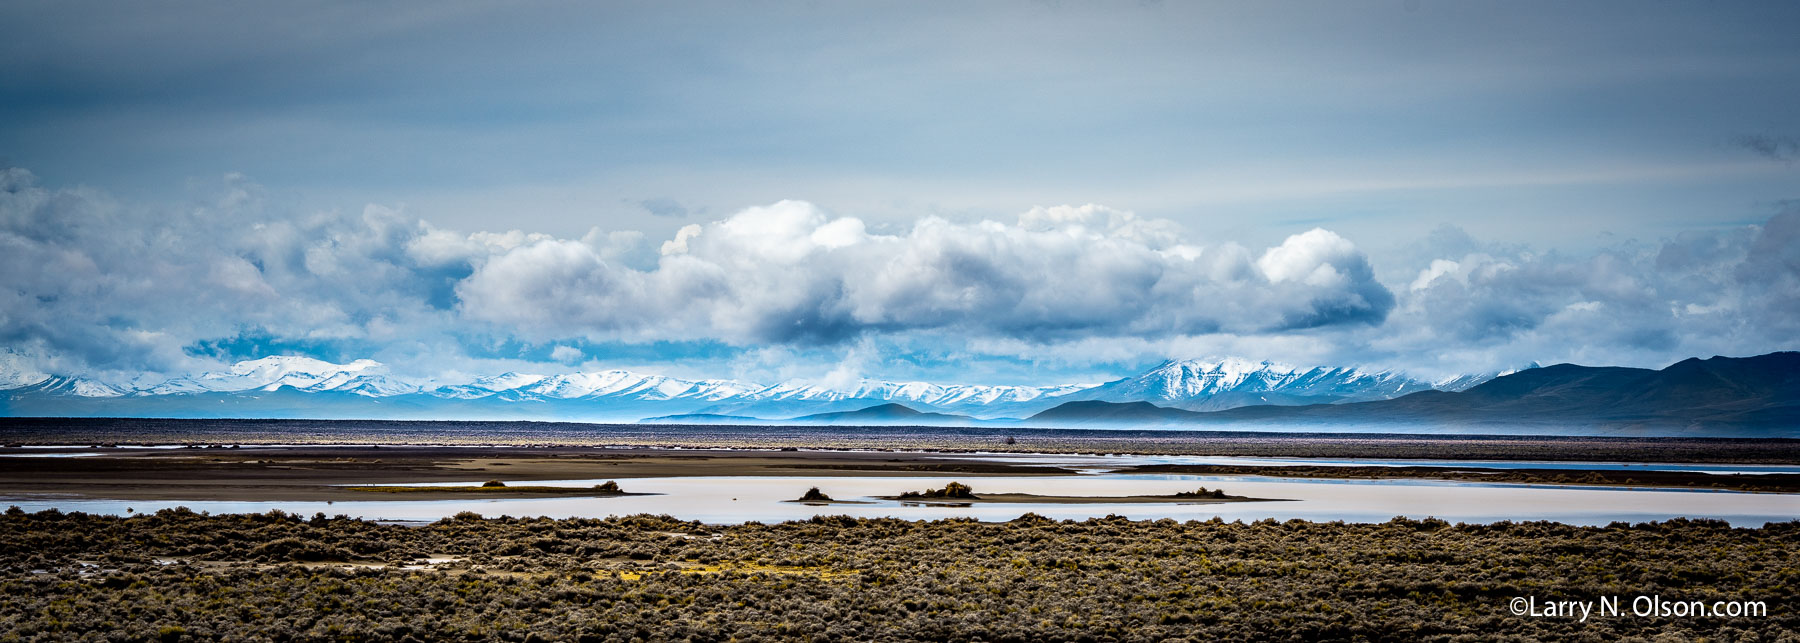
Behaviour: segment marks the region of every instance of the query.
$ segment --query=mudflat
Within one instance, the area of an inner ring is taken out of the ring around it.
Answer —
[[[389,499],[436,500],[468,498],[591,497],[630,495],[630,479],[705,476],[801,477],[824,475],[862,477],[941,475],[1021,476],[1078,475],[1078,471],[965,453],[906,451],[841,451],[785,449],[716,449],[570,446],[196,445],[161,449],[104,447],[0,448],[0,494],[131,500],[315,501]],[[1410,478],[1522,484],[1585,485],[1720,489],[1783,493],[1800,492],[1800,474],[1727,475],[1692,472],[1619,469],[1494,469],[1447,466],[1318,466],[1147,464],[1116,469],[1125,474],[1235,475],[1299,478],[1372,479]],[[1117,503],[1220,502],[1212,498],[1043,496],[1024,494],[988,494],[976,502],[1056,503]],[[529,484],[532,480],[621,480],[622,493]],[[505,482],[505,488],[372,490],[375,485],[478,484],[489,479]],[[947,500],[907,498],[933,503]]]
[[[994,427],[866,426],[763,426],[603,424],[565,422],[63,418],[0,418],[0,445],[176,444],[311,445],[328,444],[395,444],[481,446],[613,446],[754,449],[797,448],[808,449],[1047,453],[1097,453],[1340,458],[1800,464],[1800,439],[1552,435],[1464,435],[1455,426],[1431,433],[1296,432],[1142,429],[1058,429]]]
[[[826,470],[843,476],[994,475],[1074,475],[1072,470],[925,453],[745,450],[631,449],[572,447],[275,446],[229,448],[217,446],[154,450],[107,448],[37,449],[0,448],[0,494],[53,494],[71,497],[160,500],[315,501],[368,500],[377,492],[352,488],[359,486],[429,483],[501,481],[509,486],[481,491],[482,497],[542,497],[548,495],[610,496],[590,489],[547,489],[526,484],[532,481],[580,479],[619,480],[627,493],[633,478],[705,476],[815,476]],[[419,491],[393,495],[410,500],[468,498],[470,491]]]

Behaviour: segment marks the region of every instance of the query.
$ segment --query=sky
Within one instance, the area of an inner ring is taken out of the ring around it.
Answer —
[[[0,7],[0,367],[129,383],[205,371],[270,354],[381,361],[397,376],[448,382],[511,370],[545,373],[618,368],[682,377],[833,382],[858,377],[998,384],[1051,384],[1110,380],[1169,358],[1227,357],[1399,369],[1426,378],[1561,362],[1660,367],[1684,358],[1800,349],[1800,61],[1800,7],[1786,2],[1101,2],[417,3],[23,2]]]

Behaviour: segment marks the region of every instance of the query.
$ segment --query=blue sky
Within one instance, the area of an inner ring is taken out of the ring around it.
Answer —
[[[850,371],[871,376],[1021,384],[1103,379],[1167,357],[1228,356],[1395,367],[1430,375],[1553,360],[1657,366],[1687,356],[1800,348],[1793,230],[1800,191],[1799,9],[1788,3],[1419,3],[433,3],[429,5],[17,2],[0,7],[0,166],[10,166],[0,206],[8,294],[0,298],[0,337],[16,364],[112,379],[200,370],[264,352],[381,360],[406,376],[452,378],[499,369],[631,368],[687,376],[813,379]]]

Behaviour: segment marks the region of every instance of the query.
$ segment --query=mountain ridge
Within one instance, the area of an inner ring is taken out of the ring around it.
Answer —
[[[1124,424],[1140,427],[1148,423],[1186,428],[1223,424],[1278,424],[1309,429],[1321,427],[1413,427],[1445,432],[1481,431],[1507,433],[1579,430],[1646,434],[1800,436],[1800,352],[1779,352],[1749,357],[1688,358],[1659,370],[1621,367],[1593,367],[1562,363],[1501,376],[1459,392],[1426,390],[1386,400],[1298,406],[1249,406],[1206,413],[1151,405],[1092,402],[1079,407],[1074,401],[1025,420],[1069,427],[1101,427]]]
[[[1444,433],[1567,434],[1800,437],[1800,352],[1781,352],[1749,357],[1688,358],[1661,369],[1559,364],[1503,374],[1456,391],[1425,388],[1383,399],[1355,400],[1330,388],[1346,382],[1392,393],[1418,386],[1411,380],[1347,369],[1297,368],[1265,362],[1252,364],[1169,360],[1144,373],[1099,385],[1062,389],[1043,387],[1027,400],[1044,406],[1028,414],[997,415],[994,410],[1028,408],[995,389],[865,381],[841,390],[795,383],[759,386],[728,380],[687,380],[619,371],[548,376],[508,373],[459,384],[385,395],[388,380],[379,365],[360,364],[348,375],[299,361],[286,370],[253,364],[233,371],[244,379],[228,384],[199,377],[218,390],[149,396],[78,378],[53,376],[0,393],[0,416],[376,419],[565,420],[602,408],[613,414],[603,421],[687,424],[749,424],[1015,426],[1062,428],[1196,428],[1220,426],[1259,430],[1402,431]],[[1231,396],[1313,401],[1301,404],[1258,404],[1200,411],[1130,396],[1164,396],[1186,402]],[[905,400],[940,399],[953,393],[988,403],[985,417]],[[753,395],[763,397],[767,409],[801,408],[779,414],[732,414],[706,410]],[[1114,393],[1115,399],[1079,399],[1094,391]]]
[[[792,380],[770,385],[723,379],[690,380],[623,370],[587,371],[549,375],[509,372],[455,384],[415,383],[391,376],[383,364],[366,358],[340,364],[299,356],[272,356],[235,363],[226,369],[123,389],[90,380],[53,376],[0,391],[0,414],[220,417],[229,412],[247,417],[396,418],[456,418],[460,417],[618,421],[686,414],[775,419],[857,411],[876,403],[898,402],[920,411],[988,421],[1026,417],[1072,400],[1148,401],[1190,410],[1215,410],[1266,404],[1298,405],[1380,399],[1432,387],[1393,371],[1365,371],[1350,367],[1301,367],[1236,358],[1217,360],[1167,360],[1146,372],[1098,384],[1034,386],[930,383],[862,379],[837,387]],[[22,372],[9,381],[35,380],[37,375]]]
[[[703,413],[662,416],[640,419],[638,423],[649,424],[763,425],[894,426],[969,426],[979,424],[999,424],[1019,421],[1015,418],[999,421],[977,419],[964,415],[919,411],[905,405],[889,402],[847,411],[825,412],[787,418],[764,418]]]

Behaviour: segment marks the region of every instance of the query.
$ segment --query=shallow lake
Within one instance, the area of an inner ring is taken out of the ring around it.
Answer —
[[[1800,473],[1800,466],[1789,465],[1603,462],[1522,460],[1371,459],[1367,458],[1298,458],[1222,456],[1094,455],[979,453],[974,455],[982,459],[1023,464],[1037,464],[1084,470],[1102,471],[1134,466],[1163,464],[1186,465],[1358,467],[1363,466],[1394,467],[1452,467],[1464,469],[1553,469],[1698,472],[1722,474],[1747,474]],[[945,454],[942,459],[966,459],[971,455]]]
[[[432,521],[468,510],[487,516],[597,517],[649,513],[711,523],[774,522],[828,515],[922,519],[965,517],[1004,522],[1029,512],[1057,519],[1082,519],[1116,514],[1134,519],[1223,520],[1300,519],[1319,521],[1382,522],[1397,516],[1467,522],[1546,520],[1583,525],[1665,520],[1677,517],[1722,519],[1743,527],[1800,519],[1800,495],[1716,491],[1502,484],[1416,480],[1330,480],[1269,477],[1093,474],[1043,477],[933,476],[907,477],[704,477],[620,479],[626,491],[660,494],[606,498],[475,499],[424,501],[384,500],[332,502],[117,501],[40,497],[0,497],[0,506],[16,505],[30,512],[49,508],[118,515],[181,506],[214,513],[263,512],[276,509],[308,516],[317,513],[396,521]],[[872,498],[913,490],[941,487],[952,480],[971,485],[976,492],[1080,496],[1164,495],[1204,486],[1243,496],[1286,499],[1291,501],[1212,504],[1128,504],[976,503],[967,507],[917,506]],[[814,485],[838,500],[865,500],[873,504],[813,506],[787,502]],[[534,481],[530,484],[589,487],[605,480]]]

